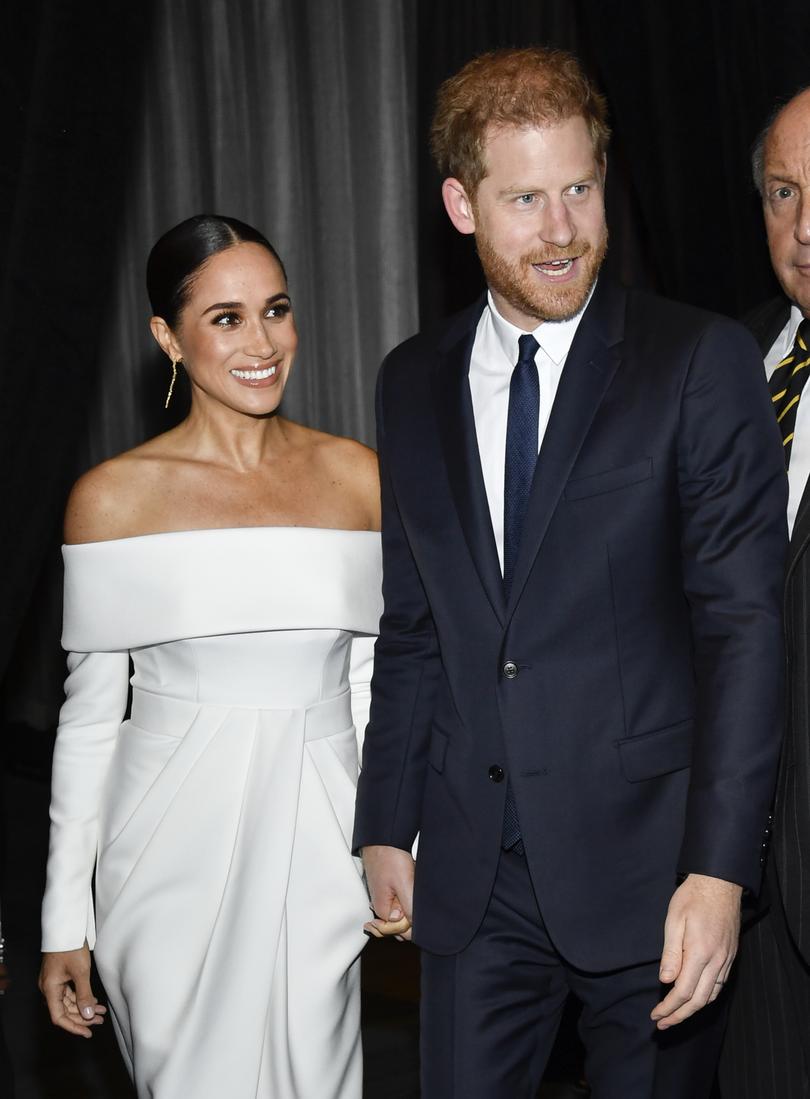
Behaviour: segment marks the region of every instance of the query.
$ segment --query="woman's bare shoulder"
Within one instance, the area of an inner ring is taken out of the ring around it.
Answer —
[[[333,486],[348,492],[357,499],[366,517],[369,529],[380,530],[380,486],[378,461],[376,451],[353,439],[329,434],[308,428],[310,442],[318,460]]]
[[[102,541],[132,536],[140,533],[140,518],[162,476],[168,456],[159,437],[99,464],[80,477],[73,487],[67,502],[64,525],[64,540],[68,544]]]
[[[354,474],[361,478],[372,478],[379,484],[378,461],[376,451],[362,443],[350,438],[318,433],[320,437],[320,443],[328,460],[336,466]]]
[[[377,454],[374,450],[360,442],[350,438],[319,433],[319,444],[326,459],[335,471],[349,477],[360,486],[371,487],[379,495],[379,470]]]

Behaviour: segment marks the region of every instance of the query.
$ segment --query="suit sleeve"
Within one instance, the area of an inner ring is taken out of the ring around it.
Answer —
[[[377,437],[380,462],[382,499],[383,613],[375,649],[369,724],[366,731],[358,789],[353,846],[386,845],[410,851],[420,827],[421,806],[434,701],[440,666],[435,626],[398,505],[392,481],[383,420],[386,364],[382,365],[377,388]]]
[[[65,687],[66,698],[61,711],[53,760],[50,839],[46,887],[42,912],[42,951],[63,951],[81,948],[86,940],[91,949],[95,944],[95,920],[91,885],[97,852],[99,815],[103,790],[117,736],[127,705],[129,665],[129,652],[68,654],[68,676]]]
[[[761,875],[760,855],[771,802],[782,732],[784,656],[783,649],[782,594],[787,545],[786,515],[787,485],[781,441],[765,383],[760,354],[750,334],[734,323],[717,322],[704,333],[694,352],[682,396],[678,461],[684,587],[691,613],[697,702],[695,741],[679,871],[717,876],[757,891]]]

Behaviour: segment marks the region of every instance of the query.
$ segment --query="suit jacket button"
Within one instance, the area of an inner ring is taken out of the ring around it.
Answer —
[[[489,767],[488,775],[489,779],[496,783],[500,783],[504,777],[504,769],[498,765],[493,765]]]
[[[518,674],[518,667],[514,662],[510,660],[503,665],[503,675],[508,679],[515,679]]]

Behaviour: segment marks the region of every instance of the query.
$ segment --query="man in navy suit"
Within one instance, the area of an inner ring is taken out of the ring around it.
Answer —
[[[569,991],[581,1000],[588,1078],[597,1099],[698,1098],[710,1091],[724,1007],[722,990],[736,952],[741,894],[756,890],[781,733],[782,673],[781,578],[786,548],[784,462],[756,345],[741,326],[692,308],[614,286],[598,274],[607,244],[603,197],[607,132],[604,104],[569,54],[534,47],[479,56],[441,87],[432,135],[447,212],[458,231],[473,235],[489,289],[486,297],[433,332],[419,334],[388,355],[378,383],[378,428],[383,487],[384,607],[358,796],[355,844],[362,852],[376,916],[369,930],[411,932],[423,951],[422,1070],[424,1099],[528,1099],[536,1090]],[[419,834],[417,869],[409,851]]]

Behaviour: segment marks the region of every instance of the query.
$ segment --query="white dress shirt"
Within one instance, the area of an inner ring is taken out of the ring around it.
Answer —
[[[788,528],[791,535],[798,509],[810,471],[810,394],[810,388],[805,384],[798,405],[788,473],[789,491],[787,514]],[[766,375],[769,381],[776,365],[791,351],[799,325],[804,318],[798,307],[793,304],[787,323],[773,344],[765,359]]]
[[[478,323],[470,361],[469,380],[477,439],[485,487],[500,565],[503,572],[505,454],[510,380],[519,355],[519,338],[526,333],[504,318],[497,309],[489,292],[487,304]],[[590,294],[580,312],[569,320],[543,322],[531,333],[540,345],[535,358],[539,381],[538,453],[542,443],[565,362],[583,313],[590,299]]]

